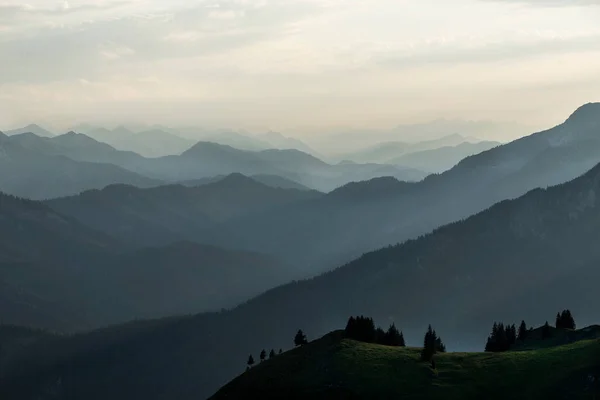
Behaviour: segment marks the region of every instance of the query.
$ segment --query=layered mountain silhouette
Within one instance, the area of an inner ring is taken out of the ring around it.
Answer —
[[[56,212],[42,203],[0,194],[0,288],[0,309],[4,322],[66,330],[88,329],[141,317],[152,318],[232,307],[249,298],[286,281],[291,274],[290,267],[270,257],[252,252],[232,251],[185,241],[174,241],[162,247],[136,249],[103,233],[94,230],[72,218]],[[132,232],[140,236],[144,232]]]
[[[464,159],[468,157],[499,146],[500,142],[490,142],[484,141],[475,143],[465,142],[459,144],[455,146],[446,146],[434,149],[411,152],[392,159],[388,161],[389,164],[400,165],[434,173],[441,173],[451,168]]]
[[[285,189],[293,189],[310,191],[311,189],[292,180],[276,175],[252,175],[250,178],[269,187]],[[182,185],[191,187],[200,186],[219,181],[226,178],[228,175],[220,175],[212,177],[179,182]]]
[[[476,139],[467,137],[457,134],[451,134],[436,139],[424,140],[416,142],[386,141],[372,145],[360,150],[343,154],[337,157],[338,159],[349,160],[361,163],[394,163],[393,161],[405,155],[447,147],[452,147],[467,143],[474,144],[480,141]]]
[[[217,230],[207,241],[219,245],[226,241],[234,241],[255,250],[294,260],[306,265],[307,271],[321,272],[372,249],[400,242],[426,233],[440,226],[467,217],[503,200],[519,197],[531,189],[563,183],[582,174],[600,161],[600,104],[589,104],[581,108],[564,123],[552,129],[529,136],[464,159],[449,171],[428,177],[421,182],[407,184],[387,179],[388,185],[374,185],[367,181],[352,184],[353,191],[341,190],[310,202],[290,205],[286,208],[227,222],[224,236]],[[372,193],[366,201],[362,194],[351,195],[362,191]],[[339,193],[349,193],[345,197]]]
[[[6,131],[5,132],[6,136],[11,136],[20,134],[25,133],[32,133],[38,136],[43,137],[53,137],[54,135],[53,133],[36,124],[31,124],[24,127]]]
[[[61,377],[61,390],[85,398],[125,398],[131,392],[148,399],[159,399],[162,392],[181,399],[207,397],[228,380],[243,370],[246,356],[264,347],[291,348],[293,336],[300,326],[310,339],[344,325],[349,315],[371,315],[377,320],[394,322],[403,329],[408,345],[420,343],[427,324],[434,323],[448,347],[457,350],[479,350],[493,320],[512,320],[524,318],[531,325],[542,325],[540,318],[566,306],[577,311],[577,324],[588,325],[597,315],[600,250],[593,244],[600,233],[598,194],[600,190],[600,165],[569,183],[546,189],[536,189],[515,200],[504,201],[468,219],[445,226],[417,239],[369,253],[331,272],[310,280],[292,283],[272,290],[230,311],[140,324],[122,327],[81,336],[77,340],[59,339],[49,347],[42,342],[14,361],[13,373],[2,391],[32,399]],[[116,365],[135,374],[118,374]]]
[[[87,189],[102,187],[116,183],[130,184],[142,187],[149,187],[162,183],[158,180],[149,178],[112,164],[94,162],[93,157],[87,158],[86,147],[78,145],[62,137],[42,138],[31,133],[24,133],[0,139],[0,190],[19,196],[34,199],[44,199],[78,193]],[[67,156],[71,156],[82,161],[73,160]],[[74,136],[69,139],[81,139]],[[87,159],[93,162],[83,161]]]
[[[142,189],[125,185],[113,185],[100,190],[88,191],[76,196],[51,200],[46,203],[55,210],[78,219],[90,227],[109,234],[133,245],[141,246],[162,245],[181,240],[200,240],[213,234],[215,230],[220,229],[220,223],[247,215],[276,210],[291,204],[307,201],[321,197],[321,193],[314,191],[276,188],[265,185],[253,179],[240,174],[232,174],[214,182],[192,187],[180,185],[170,185],[147,189]],[[236,242],[221,243],[225,247],[236,247]]]
[[[33,153],[39,153],[43,156],[62,156],[78,161],[111,164],[150,179],[146,183],[140,182],[139,186],[146,187],[160,182],[178,182],[239,173],[247,175],[274,175],[297,182],[304,186],[323,191],[329,191],[349,182],[362,180],[387,175],[403,180],[416,181],[425,177],[426,173],[411,168],[374,164],[330,165],[311,155],[297,150],[280,150],[246,151],[211,142],[199,142],[179,155],[151,158],[147,158],[133,152],[118,150],[113,147],[95,140],[86,135],[71,132],[52,138],[43,138],[30,133],[13,136],[8,139],[8,143],[26,148]],[[42,197],[54,197],[71,194],[71,190],[60,193],[61,187],[57,187],[55,191]],[[131,183],[116,176],[112,183]],[[25,196],[26,192],[14,192],[8,188],[0,187],[5,191]],[[83,188],[103,188],[102,184],[98,183]]]

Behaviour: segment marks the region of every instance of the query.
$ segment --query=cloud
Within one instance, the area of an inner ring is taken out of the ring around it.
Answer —
[[[64,15],[87,11],[93,11],[108,10],[120,7],[125,5],[132,4],[131,0],[129,1],[121,1],[97,2],[72,6],[68,1],[65,1],[60,5],[52,7],[44,7],[34,6],[30,4],[0,4],[0,17],[31,16],[39,15],[44,16],[51,16]]]
[[[600,29],[589,31],[584,34],[571,36],[562,36],[556,33],[548,33],[544,35],[538,32],[529,36],[526,40],[520,41],[491,42],[477,44],[470,46],[464,46],[464,42],[448,41],[442,38],[428,43],[422,43],[415,51],[408,50],[381,54],[378,58],[381,65],[394,68],[409,67],[417,65],[437,64],[486,63],[504,61],[514,59],[525,59],[547,54],[565,54],[592,51],[600,52]]]
[[[590,6],[600,6],[600,0],[483,0],[483,1],[500,3],[517,4],[521,4],[533,6],[546,7],[567,7]]]

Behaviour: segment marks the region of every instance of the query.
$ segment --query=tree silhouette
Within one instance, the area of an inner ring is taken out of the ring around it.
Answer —
[[[253,366],[255,362],[253,357],[251,354],[248,358],[247,362],[248,368],[252,367]]]
[[[276,355],[274,349],[271,349],[270,353],[269,354],[269,359],[271,359],[275,357]]]
[[[266,359],[266,355],[267,355],[265,350],[263,349],[260,354],[260,361],[262,362]]]
[[[501,322],[494,322],[491,333],[488,338],[486,343],[485,350],[487,352],[502,352],[507,351],[517,342],[517,330],[515,325],[505,325]],[[526,329],[522,322],[522,327],[519,329]]]
[[[278,354],[282,354],[283,352],[283,351],[280,347]]]
[[[346,337],[355,340],[370,343],[380,343],[385,338],[385,333],[380,328],[376,329],[372,318],[361,316],[350,317],[345,330]]]
[[[294,343],[296,347],[304,345],[308,343],[306,335],[305,335],[301,329],[299,329],[294,339]]]
[[[524,320],[522,320],[518,331],[518,340],[522,342],[523,341],[526,339],[528,333],[526,324]]]
[[[542,328],[542,338],[545,339],[550,338],[551,336],[551,332],[549,323],[546,320],[546,322]]]
[[[425,335],[423,349],[421,355],[421,359],[424,361],[430,361],[436,352],[438,347],[442,347],[443,343],[438,339],[436,332],[432,328],[430,324]],[[443,349],[445,352],[445,345]]]
[[[396,327],[394,323],[392,323],[385,334],[383,344],[390,346],[396,346],[401,347],[405,346],[403,335]]]
[[[557,314],[555,327],[559,329],[573,329],[573,331],[576,327],[575,321],[570,311],[571,310],[563,310],[562,312]]]

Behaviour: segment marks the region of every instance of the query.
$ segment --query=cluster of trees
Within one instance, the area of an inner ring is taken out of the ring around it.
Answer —
[[[555,323],[556,328],[561,329],[572,329],[572,330],[576,329],[576,326],[575,321],[569,309],[565,310],[562,310],[564,311],[558,313],[556,317],[556,325]]]
[[[424,341],[424,345],[423,349],[421,353],[421,359],[424,361],[432,361],[432,366],[435,370],[435,364],[433,361],[433,356],[437,353],[446,353],[446,348],[442,340],[437,334],[430,324],[425,335]]]
[[[391,324],[387,331],[385,331],[380,327],[375,328],[375,324],[372,318],[361,316],[350,317],[345,328],[345,334],[347,338],[368,343],[373,343],[391,346],[405,347],[405,342],[403,333],[396,328],[395,324]]]
[[[248,369],[249,368],[251,368],[255,363],[255,361],[253,355],[249,355],[247,362]],[[259,355],[260,361],[261,362],[265,361],[267,358],[267,354],[266,350],[263,349]],[[271,359],[275,357],[277,355],[274,349],[271,349],[268,355],[268,358]],[[280,349],[278,354],[282,354],[284,350]]]
[[[519,340],[524,340],[527,335],[527,327],[525,321],[522,321],[517,334],[516,325],[506,325],[501,322],[494,322],[491,334],[488,338],[485,347],[485,352],[502,352],[507,351]]]
[[[528,329],[525,321],[522,321],[517,331],[514,325],[506,325],[501,322],[495,322],[490,335],[487,340],[485,348],[485,352],[499,352],[508,351],[515,343],[524,341],[530,334],[533,329],[531,328]],[[557,314],[555,327],[559,329],[576,329],[575,321],[570,310],[567,309]],[[541,339],[547,339],[552,336],[552,332],[550,324],[546,321],[541,330]]]
[[[307,337],[300,328],[296,334],[294,338],[294,343],[296,347],[304,345],[308,343]],[[249,369],[255,364],[255,360],[252,354],[247,358],[247,369]],[[261,363],[267,359],[267,353],[264,348],[260,353],[259,358]],[[268,359],[274,358],[277,354],[274,349],[271,349],[268,355]],[[279,350],[278,354],[282,354],[284,350],[280,349]]]

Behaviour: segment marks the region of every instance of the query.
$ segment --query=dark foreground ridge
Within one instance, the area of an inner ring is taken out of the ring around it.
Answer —
[[[496,353],[443,353],[435,355],[435,370],[429,362],[421,362],[421,348],[394,347],[361,342],[345,338],[344,331],[335,331],[320,339],[260,363],[239,376],[216,393],[210,400],[234,399],[465,399],[591,399],[600,394],[597,378],[600,371],[600,352],[599,327],[590,327],[577,331],[570,331],[569,336],[581,340],[548,348],[549,344],[564,343],[565,331],[553,330],[553,338],[547,341],[534,337],[526,345],[531,350]]]

